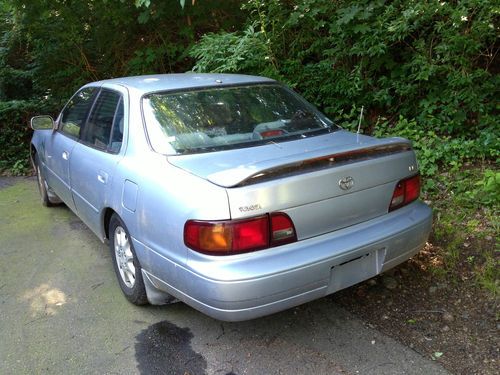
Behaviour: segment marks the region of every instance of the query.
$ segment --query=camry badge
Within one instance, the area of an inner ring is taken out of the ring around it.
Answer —
[[[354,179],[350,176],[348,176],[341,179],[340,179],[338,183],[340,188],[343,190],[347,190],[351,189],[354,185]]]

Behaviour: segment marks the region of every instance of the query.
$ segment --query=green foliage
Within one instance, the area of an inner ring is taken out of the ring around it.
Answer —
[[[265,70],[269,56],[266,56],[265,35],[260,31],[255,30],[254,25],[250,25],[244,31],[240,32],[229,33],[223,32],[218,34],[210,33],[203,35],[202,37],[190,54],[197,60],[197,64],[193,67],[193,71],[210,72],[222,72],[261,71]],[[213,47],[218,44],[218,48]]]
[[[421,173],[425,177],[429,177],[424,182],[426,190],[432,191],[436,186],[436,181],[431,178],[437,176],[440,169],[442,169],[453,172],[457,172],[465,163],[477,160],[497,160],[500,156],[500,139],[494,134],[488,131],[484,131],[477,137],[472,139],[468,138],[464,135],[452,137],[448,135],[439,134],[433,130],[429,130],[424,127],[419,125],[415,119],[410,120],[400,117],[398,121],[393,125],[385,120],[380,122],[374,126],[374,135],[379,137],[386,136],[400,136],[412,140],[413,146],[416,151]]]
[[[268,0],[191,2],[149,0],[88,2],[52,2],[33,0],[28,8],[22,0],[3,0],[0,5],[0,15],[4,21],[0,27],[0,100],[37,100],[47,97],[60,104],[80,85],[89,81],[117,76],[182,71],[240,72],[266,75],[280,80],[293,87],[345,127],[355,130],[361,106],[366,108],[362,131],[406,136],[415,142],[424,174],[432,177],[440,167],[457,169],[468,160],[498,158],[498,86],[498,26],[499,10],[493,1],[467,0],[456,4],[452,2],[399,0],[388,3],[381,0],[346,1],[312,0],[292,1]]]
[[[199,35],[224,27],[233,28],[243,20],[236,0],[200,2],[194,6],[191,2],[182,7],[178,0],[156,1],[132,1],[116,0],[80,2],[32,0],[28,7],[23,0],[4,0],[0,12],[6,22],[0,30],[2,34],[1,49],[8,57],[0,66],[0,70],[15,68],[27,73],[32,88],[40,94],[65,99],[84,83],[112,77],[139,74],[177,72],[190,70],[193,64],[186,52]],[[3,80],[0,75],[0,87]],[[231,11],[231,17],[226,16]]]
[[[489,169],[485,169],[484,173],[482,178],[474,184],[474,188],[470,190],[465,192],[467,198],[482,205],[487,206],[498,206],[500,203],[500,172]]]
[[[498,243],[498,235],[500,227],[499,216],[499,174],[494,165],[483,164],[474,166],[465,164],[461,170],[441,172],[432,177],[436,188],[427,192],[426,198],[430,200],[434,211],[433,236],[433,243],[440,247],[439,257],[443,260],[442,266],[433,266],[433,271],[436,276],[449,278],[456,282],[455,275],[468,273],[472,281],[488,290],[494,295],[498,295],[498,288],[500,284],[500,263]]]
[[[4,145],[0,149],[0,170],[9,169],[12,174],[18,175],[26,172],[29,166],[29,150],[28,146],[31,133],[28,125],[28,121],[29,112],[33,110],[33,105],[24,101],[11,101],[7,103],[0,101],[0,122],[1,126],[0,137],[0,145]],[[14,126],[4,126],[10,123],[15,124]]]
[[[5,170],[9,170],[12,175],[21,175],[26,173],[30,170],[29,157],[29,142],[32,132],[29,126],[29,121],[32,116],[40,110],[44,110],[48,111],[53,105],[52,103],[20,100],[14,100],[7,102],[0,102],[0,145],[3,145],[0,149],[0,171]]]

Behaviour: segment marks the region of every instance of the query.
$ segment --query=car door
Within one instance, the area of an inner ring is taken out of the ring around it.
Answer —
[[[82,126],[85,122],[96,95],[98,89],[94,87],[87,87],[77,92],[69,101],[59,116],[57,130],[51,133],[45,143],[45,155],[46,179],[48,184],[64,203],[74,211],[76,211],[71,192],[71,184],[69,170],[70,161],[72,157],[73,150],[78,141]]]
[[[100,90],[80,135],[80,143],[76,144],[73,150],[70,166],[70,173],[73,198],[79,217],[97,234],[101,237],[103,235],[101,225],[101,213],[103,208],[107,206],[108,196],[113,180],[113,173],[122,156],[121,152],[122,147],[124,123],[124,101],[123,96],[120,92],[104,88]]]

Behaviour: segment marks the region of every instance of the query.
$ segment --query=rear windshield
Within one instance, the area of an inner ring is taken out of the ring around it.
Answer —
[[[155,151],[165,154],[187,154],[253,146],[273,142],[279,142],[317,135],[337,129],[328,119],[298,95],[281,85],[253,85],[247,86],[214,88],[192,91],[157,93],[147,95],[143,99],[143,109],[147,132],[151,144]]]

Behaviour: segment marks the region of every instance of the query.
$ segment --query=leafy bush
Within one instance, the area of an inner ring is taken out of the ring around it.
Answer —
[[[25,145],[29,144],[30,132],[27,123],[28,120],[26,115],[29,111],[25,102],[20,101],[18,102],[0,102],[0,123],[2,124],[0,134],[0,143],[3,147],[0,148],[0,170],[13,168],[14,174],[22,174],[28,165],[29,148]]]
[[[366,133],[403,135],[414,141],[424,173],[431,177],[440,166],[457,169],[466,161],[499,158],[499,56],[498,27],[500,14],[496,3],[490,0],[466,0],[458,2],[398,0],[390,2],[379,0],[303,0],[299,1],[263,0],[201,2],[158,1],[52,2],[33,0],[28,8],[22,0],[9,0],[0,4],[0,84],[0,107],[3,131],[0,141],[9,143],[4,148],[1,162],[4,167],[16,162],[16,142],[26,141],[26,115],[32,111],[28,107],[48,97],[55,102],[62,102],[82,84],[92,80],[123,75],[193,70],[260,74],[275,78],[295,88],[332,118],[349,129],[356,128],[360,107],[366,108],[362,129]]]
[[[500,203],[500,172],[489,169],[484,171],[483,178],[476,182],[474,189],[466,192],[466,196],[470,199],[480,204],[487,206],[494,206],[498,207]]]
[[[31,117],[37,114],[44,113],[53,113],[54,104],[50,102],[15,100],[14,101],[0,102],[0,146],[0,171],[7,171],[14,175],[22,175],[28,172],[30,168],[29,159],[29,144],[32,132],[29,126],[29,122]]]
[[[260,71],[264,71],[267,65],[266,46],[265,36],[262,31],[256,31],[254,25],[251,25],[241,32],[236,32],[232,33],[224,32],[216,34],[210,33],[203,35],[200,40],[190,54],[198,61],[192,70],[204,72],[218,72],[222,73],[229,72]],[[215,43],[220,46],[214,49]]]
[[[489,132],[484,132],[474,139],[468,139],[464,136],[453,137],[436,133],[436,131],[421,127],[415,119],[409,121],[401,116],[395,124],[390,124],[386,121],[382,121],[374,127],[374,135],[379,136],[400,136],[412,140],[414,149],[416,150],[421,172],[424,177],[432,177],[437,175],[440,169],[455,172],[459,170],[466,162],[471,162],[479,160],[497,160],[500,156],[500,140],[493,134]],[[435,180],[426,178],[424,187],[428,190],[432,190],[435,186]]]

